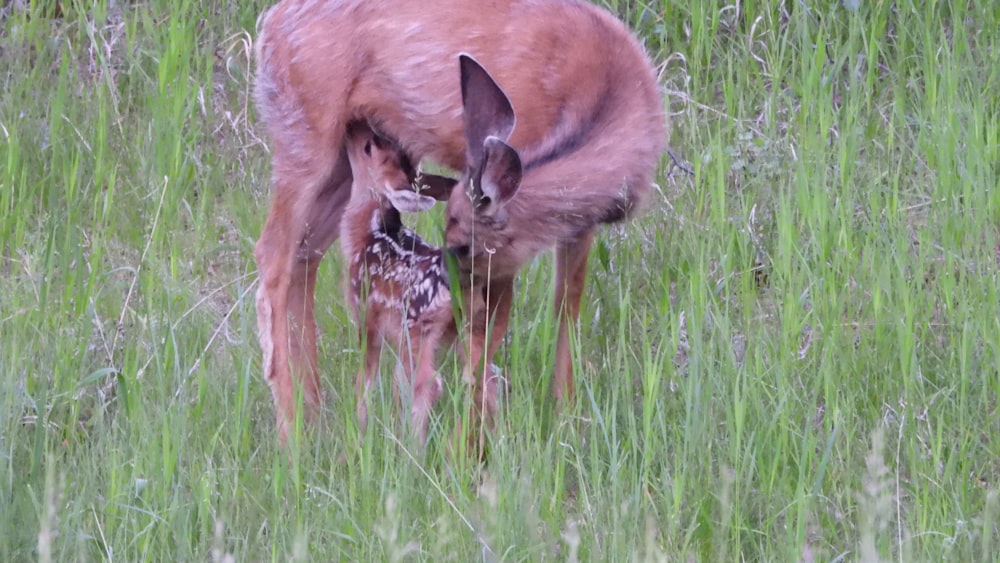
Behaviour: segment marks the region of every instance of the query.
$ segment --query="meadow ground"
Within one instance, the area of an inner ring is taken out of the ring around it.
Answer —
[[[997,289],[1000,249],[1000,7],[989,0],[958,2],[608,2],[642,37],[658,64],[672,120],[675,161],[665,155],[658,202],[645,218],[599,236],[578,337],[579,399],[571,412],[553,415],[548,391],[554,334],[551,318],[551,257],[539,259],[520,274],[509,336],[499,356],[512,385],[486,469],[446,455],[444,445],[465,401],[453,361],[445,364],[447,387],[426,453],[416,454],[383,384],[368,437],[361,442],[355,428],[352,379],[362,360],[340,293],[341,260],[333,256],[320,270],[321,363],[328,399],[323,428],[285,454],[276,447],[270,396],[262,379],[253,300],[256,277],[252,251],[268,201],[268,155],[248,100],[250,40],[263,2],[145,1],[33,2],[6,0],[0,14],[0,560],[628,560],[993,560],[997,547],[1000,474],[1000,296]],[[419,218],[418,230],[439,237],[442,217],[439,210]]]

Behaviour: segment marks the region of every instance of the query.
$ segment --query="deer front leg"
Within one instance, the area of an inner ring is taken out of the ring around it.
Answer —
[[[469,342],[469,351],[463,372],[463,380],[472,387],[472,396],[473,404],[469,415],[470,426],[467,437],[470,448],[481,455],[485,444],[485,429],[492,429],[497,407],[497,387],[500,383],[492,368],[492,359],[500,345],[509,323],[513,292],[513,278],[491,280],[483,289],[481,294],[468,296],[468,310],[471,316]]]
[[[590,230],[578,236],[574,241],[560,244],[557,250],[557,264],[555,288],[555,310],[559,320],[559,330],[556,351],[553,394],[560,401],[572,401],[575,393],[572,359],[569,333],[571,326],[575,326],[579,317],[580,305],[586,278],[588,257],[595,235],[596,230]]]

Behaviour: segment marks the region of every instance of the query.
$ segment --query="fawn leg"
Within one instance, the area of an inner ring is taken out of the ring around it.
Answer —
[[[555,309],[559,319],[559,330],[557,343],[553,393],[557,400],[573,401],[574,395],[573,369],[569,333],[571,325],[575,325],[579,316],[580,304],[585,284],[588,257],[597,230],[590,230],[579,235],[574,241],[561,243],[557,249],[557,263],[555,293]]]
[[[374,319],[370,318],[366,320],[366,334],[364,366],[357,376],[356,381],[356,395],[357,413],[359,424],[359,428],[363,434],[367,426],[368,404],[368,394],[371,387],[378,377],[383,338]]]
[[[414,431],[422,444],[426,442],[430,411],[443,392],[443,383],[437,373],[436,366],[436,352],[442,340],[441,330],[434,328],[415,338],[419,339],[418,355],[416,369],[413,374],[413,400],[411,412],[411,419]]]

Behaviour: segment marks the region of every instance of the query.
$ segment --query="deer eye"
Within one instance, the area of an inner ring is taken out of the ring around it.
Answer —
[[[371,156],[371,153],[372,143],[369,139],[366,143],[363,150],[367,156]]]

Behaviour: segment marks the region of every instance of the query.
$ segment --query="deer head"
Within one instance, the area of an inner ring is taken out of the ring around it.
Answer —
[[[516,194],[520,186],[522,175],[521,159],[517,151],[507,143],[515,125],[514,110],[507,96],[485,69],[469,56],[462,54],[460,64],[467,165],[460,183],[461,189],[453,190],[448,202],[448,214],[446,230],[446,242],[448,249],[458,260],[460,268],[467,270],[471,259],[489,249],[495,237],[501,236],[508,225],[507,205]]]
[[[380,201],[385,201],[400,212],[418,212],[430,209],[435,202],[446,200],[458,180],[436,175],[416,172],[408,156],[395,141],[379,133],[369,124],[357,121],[348,128],[346,144],[354,178],[354,197],[366,195]]]

